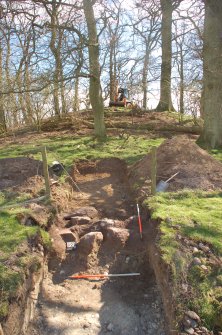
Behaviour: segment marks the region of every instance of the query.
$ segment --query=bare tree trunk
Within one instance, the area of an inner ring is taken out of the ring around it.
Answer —
[[[172,0],[161,0],[162,18],[161,35],[162,33],[162,57],[161,72],[160,95],[160,100],[156,110],[160,112],[173,110],[171,95],[171,73],[172,67],[171,63],[172,57],[172,15],[173,9]]]
[[[19,93],[18,94],[19,108],[23,117],[23,118],[25,121],[25,123],[28,123],[28,116],[26,110],[25,99],[24,101],[23,93]],[[23,89],[22,84],[22,76],[21,71],[19,68],[17,75],[17,86],[19,90],[20,91],[22,92]],[[13,125],[16,126],[18,125],[18,118],[17,111],[15,112],[13,112]]]
[[[4,98],[3,94],[0,94],[0,133],[1,131],[5,131],[7,130],[6,123],[4,107]],[[1,40],[0,43],[0,91],[3,91],[3,70],[2,53],[2,49]]]
[[[61,56],[61,52],[63,36],[63,30],[59,30],[58,35],[58,44],[56,50],[57,48],[58,65],[59,71],[60,87],[61,105],[62,110],[62,114],[66,114],[67,110],[66,108],[65,91],[64,81],[63,68]]]
[[[8,118],[9,127],[13,126],[18,124],[17,111],[17,107],[16,109],[17,104],[16,102],[16,98],[14,94],[9,93],[5,99],[5,102],[7,113],[13,115],[13,125],[11,119],[11,117]],[[11,53],[10,40],[10,32],[7,37],[6,35],[6,43],[7,49],[5,63],[6,86],[9,91],[13,89],[12,81],[10,73],[10,68],[9,66]]]
[[[76,69],[75,72],[76,77],[74,87],[74,93],[73,110],[74,112],[78,112],[80,107],[79,100],[79,77],[83,64],[83,55],[82,50],[79,50],[79,58],[80,60]]]
[[[52,6],[50,11],[47,3],[43,4],[51,20],[51,34],[50,49],[53,55],[55,62],[55,67],[53,77],[53,96],[55,115],[60,118],[60,114],[64,114],[67,112],[66,107],[65,93],[64,80],[63,69],[62,65],[61,52],[63,37],[63,30],[59,28],[58,10],[60,3],[54,0],[52,0],[51,3]],[[60,99],[61,101],[61,113],[60,112]]]
[[[110,76],[110,100],[113,101],[115,100],[117,85],[117,68],[116,59],[115,36],[113,36],[111,37],[110,46],[110,64],[109,68]]]
[[[178,47],[180,48],[179,52],[180,56],[180,72],[179,70],[180,78],[180,113],[183,114],[184,114],[184,61],[183,50],[183,46],[181,45]]]
[[[200,103],[200,116],[203,120],[204,118],[204,91],[203,88],[201,92]]]
[[[65,89],[64,85],[63,76],[62,70],[61,68],[61,72],[60,76],[61,80],[60,86],[61,84],[60,88],[61,96],[61,100],[62,114],[66,114],[67,113],[66,104],[65,93]]]
[[[55,61],[55,67],[53,77],[53,98],[54,104],[55,116],[60,117],[59,93],[59,85],[60,65],[58,51],[56,47],[56,40],[57,36],[56,25],[57,6],[55,2],[54,1],[52,4],[52,11],[51,13],[48,11],[47,6],[45,7],[51,18],[51,24],[52,28],[50,45],[50,49],[54,57]]]
[[[217,1],[206,0],[204,36],[204,49],[203,53],[204,57],[204,91],[203,98],[204,120],[204,128],[202,138],[211,148],[222,145],[222,56],[221,28],[222,16],[222,3]]]
[[[79,110],[79,95],[78,97],[79,93],[79,78],[77,77],[75,81],[74,88],[74,95],[73,110],[74,112],[78,112]]]
[[[58,76],[58,71],[59,70],[55,69],[53,77],[53,97],[55,113],[55,116],[60,117],[60,113],[59,98],[59,93]]]
[[[99,48],[95,17],[94,16],[93,4],[92,4],[91,0],[83,0],[84,13],[85,15],[88,31],[88,35],[89,39],[88,44],[89,55],[90,73],[90,86],[89,90],[90,100],[94,114],[94,124],[95,136],[101,139],[106,137],[106,132],[104,118],[104,108],[102,96],[100,86],[101,88],[100,81],[100,75],[99,52]]]
[[[25,92],[25,100],[26,110],[27,120],[30,125],[32,122],[33,117],[32,114],[33,110],[32,109],[32,105],[30,92]],[[29,67],[29,63],[28,59],[25,63],[25,70],[24,77],[25,87],[27,90],[30,86],[30,82]]]
[[[111,41],[110,46],[110,55],[109,53],[110,59],[109,69],[110,79],[110,100],[113,101],[114,101],[115,97],[115,80],[113,70],[113,46]]]
[[[147,109],[148,96],[148,71],[149,59],[150,53],[149,42],[150,41],[146,42],[146,51],[144,61],[143,74],[142,78],[143,96],[143,108],[146,109]]]

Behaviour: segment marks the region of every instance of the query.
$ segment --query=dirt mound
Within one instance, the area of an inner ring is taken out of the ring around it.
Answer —
[[[177,136],[164,142],[157,150],[157,183],[161,180],[166,181],[171,176],[177,172],[179,173],[170,183],[168,190],[173,191],[180,190],[186,188],[191,189],[214,190],[222,188],[222,164],[216,160],[191,140],[190,140],[185,136]],[[130,170],[129,177],[132,184],[137,189],[142,189],[144,192],[149,193],[150,189],[151,155],[149,154],[134,165]]]
[[[43,173],[43,169],[42,162],[37,160],[32,159],[27,157],[18,157],[16,158],[12,158],[0,159],[0,190],[10,187],[14,186],[21,185],[30,177],[37,175],[42,175]]]

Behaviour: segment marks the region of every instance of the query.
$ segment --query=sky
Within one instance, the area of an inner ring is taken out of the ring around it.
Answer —
[[[143,49],[140,45],[141,41],[133,45],[132,42],[132,37],[130,36],[131,32],[127,28],[123,34],[122,39],[124,41],[125,49],[121,51],[122,53],[126,52],[133,58],[140,57],[143,53]],[[160,85],[159,80],[157,80],[149,84],[149,92],[148,97],[149,101],[148,104],[149,108],[154,108],[158,102],[159,96],[159,89]],[[137,17],[136,16],[136,11],[132,12],[131,9],[135,0],[122,0],[122,6],[124,10],[130,13],[133,18]],[[129,70],[131,64],[133,64],[133,60],[126,65],[121,69],[122,78],[121,85],[128,87],[129,82],[127,82],[126,74]],[[161,49],[160,47],[153,51],[152,55],[154,62],[158,64],[160,70],[160,63]],[[188,6],[189,7],[192,2],[191,0],[183,0],[181,7],[184,11]],[[137,94],[132,91],[131,95],[135,100],[142,101],[142,94]],[[47,43],[46,38],[44,41],[44,37],[42,37],[40,47],[43,51]],[[42,68],[46,68],[49,67],[49,58],[42,63]],[[142,63],[140,63],[140,67],[138,67],[138,77],[141,77],[142,69]],[[173,98],[174,104],[177,104],[178,98],[173,93]],[[175,85],[176,81],[174,78],[173,83],[173,87],[174,87],[173,91],[176,92]],[[177,77],[178,75],[174,68],[173,77]],[[17,63],[19,59],[19,54],[17,51],[16,57]],[[109,76],[108,72],[103,76],[106,76],[106,81]],[[40,15],[43,16],[43,10],[40,10]],[[130,47],[131,49],[127,51]],[[101,39],[103,39],[103,35]]]

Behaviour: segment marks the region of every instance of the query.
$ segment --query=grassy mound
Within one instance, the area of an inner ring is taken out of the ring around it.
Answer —
[[[145,201],[145,205],[148,206],[151,211],[153,219],[161,220],[160,227],[160,235],[158,243],[164,261],[169,264],[172,271],[173,290],[176,300],[178,316],[185,310],[189,308],[197,312],[204,321],[206,326],[212,329],[222,330],[222,322],[221,318],[222,312],[222,227],[221,223],[222,201],[222,193],[217,192],[185,191],[187,190],[176,193],[161,193],[156,196]],[[200,264],[194,264],[197,259]]]

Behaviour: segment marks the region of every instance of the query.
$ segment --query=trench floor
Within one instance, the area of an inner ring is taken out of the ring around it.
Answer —
[[[127,228],[130,233],[129,239],[124,247],[118,250],[112,241],[102,244],[97,258],[86,262],[79,261],[78,249],[68,253],[65,252],[65,242],[61,240],[60,231],[65,228],[60,221],[51,227],[51,231],[57,256],[52,257],[49,261],[41,287],[38,301],[34,318],[27,331],[26,335],[100,335],[104,334],[125,335],[165,335],[165,322],[161,298],[152,269],[149,263],[147,247],[148,243],[152,243],[153,236],[150,236],[149,229],[146,223],[146,218],[143,218],[143,241],[140,240],[137,223],[130,219]],[[78,167],[78,173],[75,178],[82,193],[73,191],[72,197],[76,199],[76,207],[93,206],[99,211],[100,217],[123,221],[135,214],[135,203],[132,198],[127,180],[127,171],[122,161],[115,159],[104,160],[99,166],[84,163]],[[69,280],[68,276],[79,272],[94,273],[102,273],[106,272],[113,273],[140,272],[140,276],[135,277],[117,278],[102,280]],[[72,206],[70,212],[76,209]],[[91,227],[86,227],[88,232]]]

